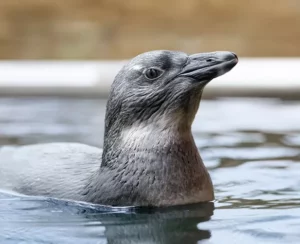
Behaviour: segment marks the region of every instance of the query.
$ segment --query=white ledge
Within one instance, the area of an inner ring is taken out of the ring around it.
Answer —
[[[126,61],[0,61],[0,95],[96,95],[98,94],[107,95],[111,84],[115,76]],[[270,94],[298,94],[300,97],[300,58],[241,58],[237,66],[230,72],[212,81],[205,90],[205,94],[216,95],[221,95]]]

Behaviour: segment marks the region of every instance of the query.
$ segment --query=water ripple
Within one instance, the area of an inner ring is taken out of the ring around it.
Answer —
[[[206,243],[300,243],[300,112],[300,101],[282,101],[278,99],[257,99],[231,98],[224,99],[203,101],[193,124],[193,132],[197,146],[214,182],[216,201],[212,204],[189,206],[158,211],[140,212],[136,209],[125,212],[121,209],[114,211],[71,202],[63,202],[59,200],[0,194],[0,243],[163,243],[195,243],[200,240]],[[97,146],[101,146],[103,137],[105,101],[93,99],[9,98],[0,98],[0,145],[15,144],[26,144],[59,141],[75,141]]]

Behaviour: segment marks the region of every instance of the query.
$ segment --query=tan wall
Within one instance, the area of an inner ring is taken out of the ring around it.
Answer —
[[[31,58],[35,59],[44,58],[127,58],[144,51],[155,49],[175,49],[190,52],[218,50],[231,50],[236,52],[241,56],[300,56],[300,0],[125,0],[0,0],[0,58]]]

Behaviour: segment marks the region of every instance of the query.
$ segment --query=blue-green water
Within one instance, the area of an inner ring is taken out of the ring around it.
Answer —
[[[203,159],[211,174],[215,188],[216,201],[212,203],[162,209],[107,209],[102,207],[44,198],[18,196],[7,193],[0,193],[0,243],[187,243],[300,243],[300,101],[284,101],[273,99],[228,98],[224,99],[202,101],[201,106],[193,126],[193,133]],[[26,144],[57,141],[65,141],[80,142],[98,146],[102,146],[105,101],[96,99],[0,98],[0,145],[17,144]]]

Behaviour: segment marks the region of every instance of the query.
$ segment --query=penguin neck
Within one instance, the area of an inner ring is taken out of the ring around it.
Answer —
[[[112,205],[118,205],[120,197],[124,200],[123,204],[128,205],[173,205],[184,204],[193,202],[208,201],[213,200],[213,187],[208,173],[204,165],[200,156],[189,127],[163,126],[152,122],[151,124],[144,124],[134,125],[127,128],[123,128],[114,142],[111,147],[107,147],[103,154],[101,167],[97,174],[95,174],[91,182],[92,188],[86,195],[88,200],[92,201],[94,198],[101,203]],[[108,195],[103,194],[99,197],[96,193],[105,191]],[[145,190],[148,195],[145,195]]]
[[[109,140],[110,142],[115,141],[112,144],[104,146],[104,150],[103,154],[101,167],[109,166],[109,168],[116,168],[125,157],[129,162],[131,164],[137,163],[137,158],[145,161],[156,158],[156,161],[165,161],[164,157],[168,157],[168,160],[173,157],[179,162],[177,155],[183,153],[182,157],[182,164],[191,159],[188,158],[194,158],[193,162],[196,164],[202,163],[199,153],[194,141],[191,131],[191,125],[177,123],[173,121],[161,120],[156,122],[152,121],[148,123],[145,122],[133,124],[132,125],[122,129],[118,134],[116,140]]]

